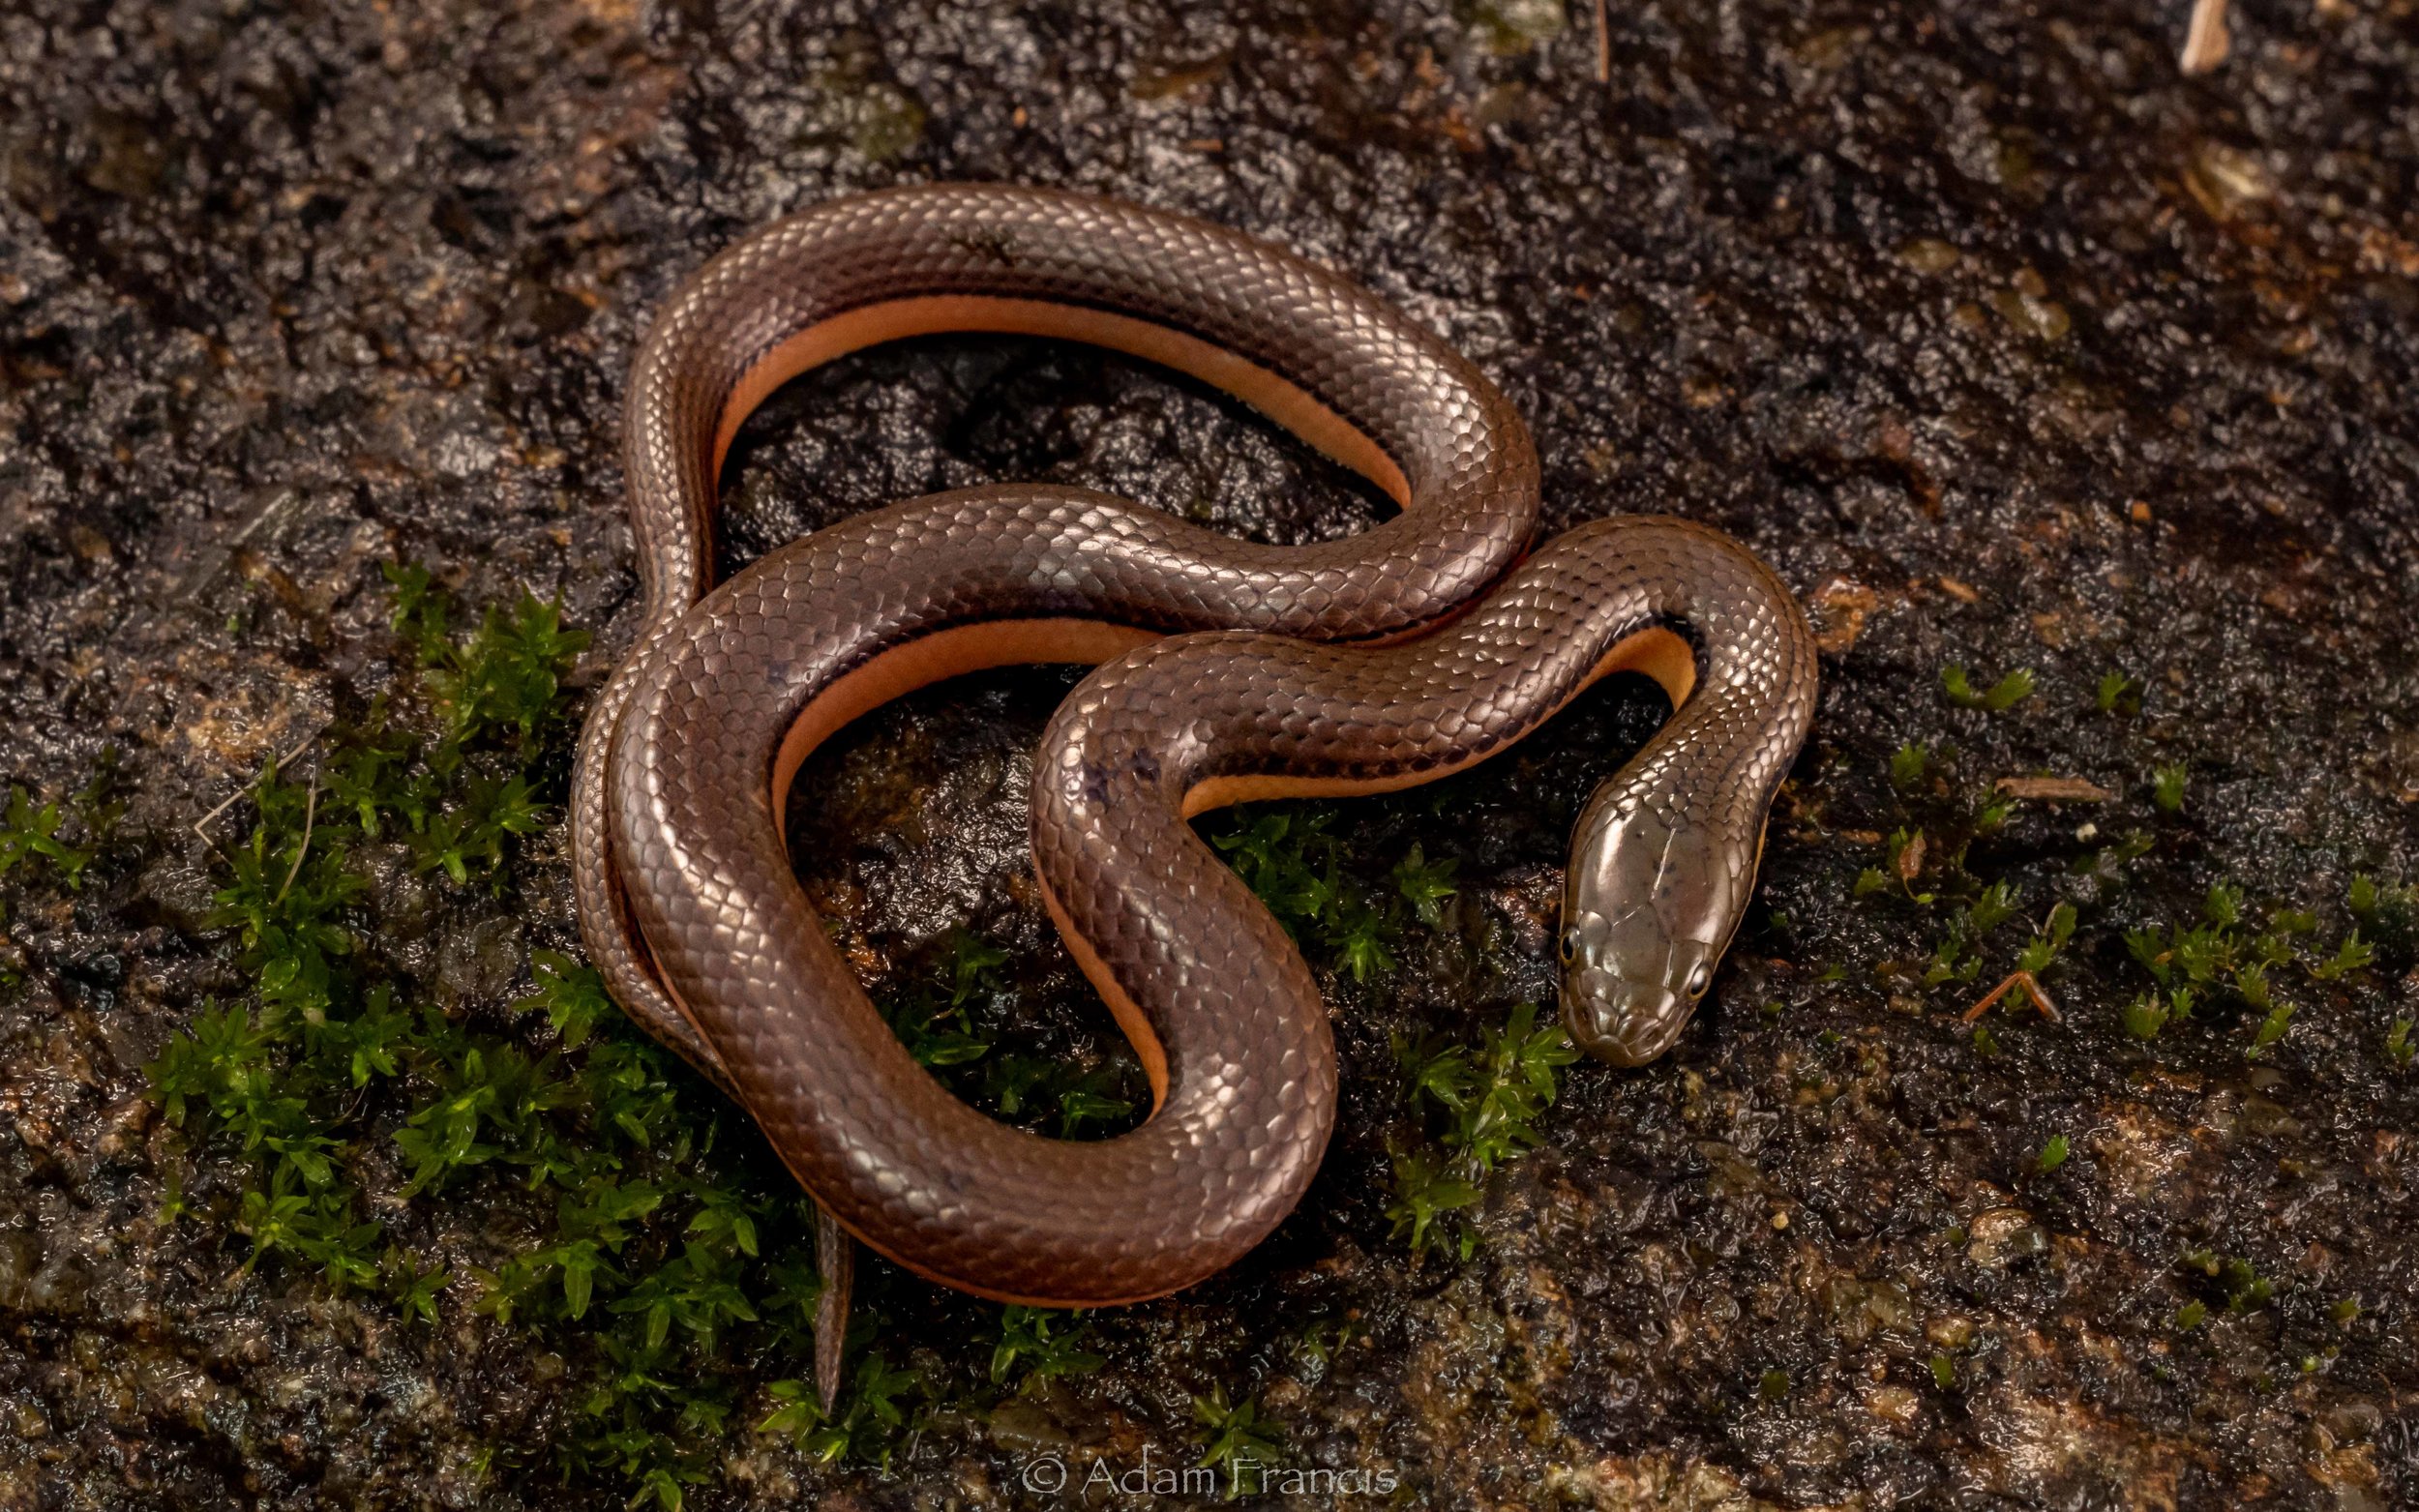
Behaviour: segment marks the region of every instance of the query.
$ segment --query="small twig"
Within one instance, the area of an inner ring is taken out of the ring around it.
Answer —
[[[215,850],[219,847],[209,835],[206,827],[229,807],[239,800],[249,788],[249,784],[230,795],[194,822],[192,827],[194,833]]]
[[[1612,55],[1609,31],[1607,0],[1596,0],[1595,15],[1597,40],[1596,77],[1600,84],[1609,84],[1611,80]]]
[[[2219,67],[2227,58],[2230,44],[2225,0],[2196,0],[2188,24],[2187,38],[2180,58],[2181,71],[2188,75],[2205,74]]]
[[[206,828],[230,807],[252,790],[252,785],[248,783],[241,786],[193,824],[193,831],[216,851],[218,847]],[[288,754],[277,760],[280,771],[289,767],[327,728],[324,724],[312,731]]]
[[[2026,970],[2018,970],[2012,973],[1965,1012],[1960,1019],[1960,1023],[1971,1023],[1979,1019],[2011,991],[2019,987],[2043,1015],[2052,1023],[2062,1023],[2062,1014],[2041,987],[2033,972]]]
[[[295,858],[273,904],[282,903],[298,875],[309,848],[315,822],[315,806],[317,787],[316,771],[313,775],[307,798],[305,830],[298,845]]]

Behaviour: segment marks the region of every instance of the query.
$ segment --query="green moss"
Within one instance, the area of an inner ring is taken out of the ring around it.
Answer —
[[[969,1064],[990,1054],[994,1042],[977,1034],[971,1011],[978,1001],[1000,990],[997,969],[1009,959],[1005,951],[969,931],[954,928],[941,938],[937,964],[928,960],[909,971],[910,991],[881,1004],[886,1020],[919,1064],[936,1071]]]
[[[2155,1039],[2169,1019],[2169,1008],[2158,993],[2145,993],[2121,1010],[2121,1021],[2127,1033],[2135,1039],[2148,1040]]]
[[[2381,904],[2382,895],[2374,879],[2365,874],[2355,874],[2347,890],[2346,906],[2358,918],[2366,919],[2374,917]]]
[[[578,1408],[537,1454],[574,1476],[619,1481],[636,1503],[679,1507],[684,1488],[715,1475],[722,1433],[759,1360],[803,1355],[819,1278],[787,1256],[812,1252],[811,1211],[783,1177],[769,1178],[725,1155],[724,1107],[614,1010],[594,971],[556,952],[532,957],[534,990],[517,1003],[444,1010],[418,997],[419,983],[385,956],[371,924],[371,840],[397,842],[466,909],[516,887],[522,844],[557,813],[568,776],[571,727],[562,678],[585,640],[527,595],[456,633],[452,607],[423,568],[391,566],[396,632],[412,665],[390,701],[323,737],[319,770],[305,780],[270,765],[249,790],[251,826],[224,848],[212,926],[228,932],[254,988],[243,1001],[207,1006],[149,1069],[164,1116],[213,1161],[201,1194],[172,1181],[166,1216],[224,1226],[250,1240],[246,1266],[312,1269],[336,1289],[385,1296],[403,1319],[433,1323],[457,1307],[530,1331],[582,1374]],[[394,1230],[474,1190],[519,1209],[527,1237],[490,1265],[427,1264],[396,1242]],[[894,1373],[869,1357],[835,1426],[847,1452],[879,1458],[902,1390]],[[520,1446],[500,1446],[506,1468],[524,1463]]]
[[[2035,689],[2035,676],[2031,668],[2017,668],[2004,675],[1986,691],[1977,691],[1971,684],[1964,667],[1952,665],[1943,668],[1941,679],[1944,691],[1952,703],[1964,708],[1977,708],[1989,712],[2003,712],[2028,697]]]
[[[2256,1061],[2285,1039],[2302,1004],[2280,993],[2279,973],[2297,971],[2310,984],[2341,983],[2370,969],[2377,954],[2355,926],[2328,956],[2306,952],[2296,943],[2320,930],[2317,915],[2278,904],[2268,909],[2264,928],[2255,928],[2241,890],[2222,880],[2208,889],[2196,923],[2141,927],[2124,936],[2129,952],[2160,988],[2122,1011],[2125,1029],[2138,1038],[2153,1038],[2167,1023],[2191,1018],[2196,1005],[2214,1000],[2258,1016],[2245,1056]]]
[[[1443,925],[1443,905],[1458,894],[1452,878],[1458,863],[1450,857],[1430,863],[1424,856],[1421,845],[1415,843],[1403,860],[1393,869],[1389,878],[1402,902],[1409,905],[1418,921],[1434,929]]]
[[[1395,1239],[1405,1243],[1417,1255],[1433,1248],[1455,1247],[1463,1260],[1475,1251],[1475,1231],[1465,1228],[1455,1231],[1443,1220],[1475,1204],[1482,1193],[1477,1183],[1456,1171],[1451,1161],[1427,1152],[1397,1153],[1392,1167],[1392,1197],[1386,1210]]]
[[[1926,987],[1974,982],[1980,975],[1986,939],[2018,911],[2013,885],[2002,878],[1987,884],[1948,920],[1945,934],[1937,943],[1924,978]],[[2062,923],[2055,910],[2034,942],[2028,945],[2018,964],[2025,969],[2037,969],[2021,963],[2037,961],[2044,969],[2074,930],[2073,908],[2060,904],[2066,911]],[[1917,900],[1928,901],[1930,894]]]
[[[1387,888],[1373,889],[1362,885],[1344,868],[1342,846],[1330,829],[1336,811],[1323,804],[1291,804],[1226,811],[1207,826],[1208,838],[1311,958],[1361,985],[1389,976],[1397,969],[1394,953],[1409,923],[1441,927],[1444,904],[1456,895],[1453,859],[1429,860],[1416,843],[1389,873]]]
[[[1102,1365],[1102,1357],[1080,1349],[1091,1326],[1079,1310],[1063,1312],[1010,1304],[1002,1309],[999,1338],[991,1356],[988,1378],[995,1386],[1010,1379],[1020,1359],[1025,1363],[1025,1385],[1061,1376],[1090,1374]]]
[[[1294,1352],[1299,1362],[1306,1367],[1305,1376],[1312,1380],[1324,1375],[1348,1347],[1356,1343],[1366,1343],[1371,1336],[1370,1329],[1351,1317],[1315,1319],[1303,1325],[1296,1336]]]
[[[1899,747],[1889,762],[1887,799],[1895,824],[1886,841],[1887,863],[1859,870],[1852,896],[1885,904],[1894,891],[1930,924],[1920,956],[1881,963],[1882,976],[1902,978],[1911,966],[1925,987],[1962,992],[2010,970],[2041,975],[2052,969],[2085,928],[2085,908],[2113,904],[2133,863],[2153,851],[2155,838],[2138,830],[2076,859],[2037,926],[2010,961],[1998,959],[1993,935],[2025,907],[2015,878],[1977,876],[1966,865],[1976,840],[1993,832],[2007,815],[1987,789],[1960,788],[1954,753],[1910,744]],[[2356,924],[2327,954],[2312,948],[2322,922],[2313,910],[2270,903],[2259,919],[2240,888],[2223,879],[2208,888],[2195,920],[2139,922],[2122,934],[2127,950],[2150,976],[2153,988],[2117,1011],[2127,1035],[2148,1042],[2213,1006],[2235,1010],[2251,1022],[2244,1054],[2261,1060],[2285,1043],[2311,985],[2362,984],[2369,972],[2408,970],[2419,930],[2382,937],[2402,926],[2414,895],[2363,875],[2353,877],[2344,902]],[[2002,698],[1977,693],[1960,667],[1942,674],[1953,701],[1981,709],[2015,702],[2030,688],[2029,680],[2001,679]],[[2179,766],[2162,769],[2154,800],[2171,811],[2180,807],[2186,775]],[[2114,673],[2102,685],[2102,706],[2124,706],[2139,690]],[[2410,1031],[2388,1031],[2387,1056],[2399,1064],[2413,1056]],[[1973,1046],[1984,1056],[2001,1052],[1992,1028],[1978,1024]]]
[[[2256,1027],[2252,1045],[2245,1050],[2246,1058],[2255,1060],[2262,1057],[2268,1050],[2285,1036],[2296,1010],[2295,1005],[2288,1003],[2278,1003],[2269,1011]]]
[[[2277,1287],[2272,1279],[2262,1276],[2249,1259],[2224,1256],[2209,1248],[2188,1249],[2179,1259],[2184,1268],[2216,1283],[2216,1289],[2229,1313],[2242,1314],[2256,1311],[2273,1299]]]
[[[1196,1444],[1202,1451],[1195,1465],[1219,1468],[1224,1471],[1228,1500],[1259,1490],[1259,1479],[1275,1465],[1282,1446],[1278,1426],[1263,1415],[1254,1398],[1230,1403],[1224,1384],[1219,1384],[1210,1396],[1193,1398],[1193,1409],[1198,1430]]]
[[[50,802],[36,808],[23,786],[12,785],[4,820],[0,818],[0,877],[29,863],[45,862],[53,869],[59,880],[72,889],[79,886],[83,871],[92,859],[90,852],[72,846],[58,837],[63,818],[58,803]]]
[[[1959,785],[1954,751],[1903,745],[1890,761],[1890,795],[1899,820],[1885,841],[1886,866],[1862,868],[1851,891],[1857,899],[1879,898],[1893,890],[1930,917],[1933,930],[1920,976],[1926,988],[1964,987],[1981,980],[1988,964],[1996,975],[2016,969],[2039,974],[2052,966],[2080,924],[2076,903],[2056,898],[2018,952],[1994,964],[1994,934],[2025,908],[2014,879],[1978,877],[1965,864],[1976,842],[2002,829],[2012,812],[2011,801],[1989,788]]]
[[[2222,881],[2210,887],[2196,925],[2170,924],[2164,932],[2155,927],[2131,930],[2125,937],[2128,950],[2161,986],[2190,985],[2198,991],[2225,985],[2251,996],[2266,993],[2266,970],[2292,960],[2291,930],[2275,928],[2258,933],[2245,931],[2240,891]]]
[[[1395,1040],[1416,1134],[1398,1142],[1387,1216],[1396,1237],[1417,1253],[1474,1253],[1477,1231],[1455,1218],[1477,1203],[1491,1170],[1544,1141],[1538,1121],[1556,1097],[1558,1074],[1580,1054],[1557,1023],[1539,1023],[1536,1004],[1519,1004],[1501,1025],[1485,1025],[1474,1041],[1424,1035]],[[1389,870],[1383,889],[1360,886],[1333,827],[1336,812],[1319,802],[1227,812],[1208,824],[1209,839],[1315,962],[1362,986],[1392,974],[1394,954],[1410,928],[1445,928],[1445,905],[1456,896],[1455,859],[1432,859],[1416,844]]]
[[[2066,1136],[2058,1135],[2050,1138],[2045,1144],[2036,1158],[2035,1167],[2038,1172],[2045,1174],[2052,1173],[2066,1163],[2070,1155],[2070,1142]]]
[[[2247,1259],[2231,1259],[2224,1262],[2220,1274],[2228,1311],[2238,1313],[2250,1312],[2265,1305],[2275,1294],[2274,1281],[2260,1275]]]
[[[2053,964],[2073,935],[2078,920],[2077,911],[2071,903],[2061,901],[2054,904],[2034,937],[2018,956],[2016,968],[2038,975]]]
[[[1089,1123],[1106,1125],[1123,1122],[1138,1111],[1135,1101],[1115,1095],[1111,1088],[1118,1084],[1117,1073],[1103,1069],[1079,1074],[1074,1084],[1059,1088],[1057,1099],[1059,1138],[1076,1139]]]
[[[2118,671],[2110,671],[2102,677],[2096,689],[2095,705],[2102,714],[2128,715],[2139,714],[2143,688],[2138,682]]]
[[[846,1457],[887,1468],[904,1433],[919,1414],[919,1398],[929,1395],[926,1382],[916,1372],[893,1367],[881,1352],[862,1357],[832,1415],[822,1412],[811,1386],[793,1379],[772,1382],[764,1393],[775,1408],[758,1424],[760,1431],[787,1436],[799,1450],[826,1463]]]
[[[1415,1113],[1436,1128],[1432,1146],[1396,1156],[1392,1199],[1386,1212],[1396,1235],[1417,1254],[1450,1247],[1466,1258],[1476,1246],[1472,1230],[1443,1221],[1476,1203],[1487,1175],[1501,1165],[1543,1143],[1538,1120],[1557,1096],[1560,1072],[1579,1057],[1558,1023],[1538,1023],[1535,1004],[1516,1006],[1503,1026],[1485,1028],[1476,1045],[1426,1036],[1415,1041],[1397,1040],[1395,1050]]]
[[[2374,948],[2362,940],[2356,926],[2341,943],[2335,953],[2326,960],[2311,964],[2309,968],[2314,978],[2322,981],[2332,981],[2371,965],[2375,958]]]
[[[2177,814],[2183,810],[2189,780],[2189,769],[2183,762],[2158,766],[2153,772],[2153,798],[2156,805],[2163,813]]]

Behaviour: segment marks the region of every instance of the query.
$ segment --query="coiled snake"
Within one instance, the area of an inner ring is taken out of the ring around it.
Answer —
[[[1668,690],[1675,716],[1587,805],[1573,841],[1562,932],[1564,1021],[1582,1048],[1622,1065],[1658,1055],[1685,1026],[1747,903],[1769,804],[1811,720],[1816,660],[1801,612],[1774,574],[1722,535],[1674,519],[1627,517],[1575,528],[1523,559],[1538,519],[1538,461],[1506,398],[1448,346],[1355,284],[1291,254],[1190,219],[1067,192],[937,185],[836,200],[758,231],[703,266],[660,312],[637,358],[627,401],[626,466],[647,611],[638,645],[592,707],[574,782],[574,866],[585,943],[625,1010],[740,1101],[832,1221],[901,1265],[954,1288],[1007,1301],[1084,1305],[1148,1298],[1199,1281],[1247,1251],[1296,1204],[1317,1167],[1335,1114],[1336,1058],[1315,980],[1283,930],[1186,823],[1207,808],[1268,796],[1371,791],[1431,781],[1504,750],[1609,671],[1642,669]],[[780,815],[801,759],[849,719],[910,689],[971,669],[1024,661],[1102,663],[1054,716],[1035,765],[1031,843],[1049,911],[1146,1066],[1155,1110],[1138,1130],[1094,1143],[1053,1141],[1001,1125],[953,1098],[913,1061],[833,949],[790,869]],[[1121,499],[1072,488],[999,485],[899,502],[793,542],[708,592],[709,524],[723,454],[749,410],[795,372],[869,343],[943,330],[1067,337],[1138,354],[1226,389],[1373,481],[1401,511],[1357,538],[1282,548],[1226,538]]]

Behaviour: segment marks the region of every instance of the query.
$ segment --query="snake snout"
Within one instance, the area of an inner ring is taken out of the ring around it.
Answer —
[[[1665,1052],[1684,1030],[1710,985],[1719,947],[1669,935],[1650,909],[1631,908],[1610,918],[1596,910],[1574,910],[1562,941],[1564,971],[1561,999],[1566,1027],[1576,1046],[1596,1058],[1627,1068],[1645,1064]]]
[[[1643,1065],[1664,1053],[1683,1031],[1696,1004],[1659,982],[1638,980],[1598,968],[1568,973],[1562,989],[1562,1011],[1566,1027],[1576,1047],[1596,1058],[1623,1068]]]

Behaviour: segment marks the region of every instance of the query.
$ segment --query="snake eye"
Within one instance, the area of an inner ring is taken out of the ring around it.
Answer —
[[[1580,944],[1580,932],[1576,926],[1569,926],[1563,932],[1560,947],[1561,960],[1566,964],[1569,964],[1576,959]]]
[[[1695,965],[1687,983],[1687,993],[1690,999],[1701,998],[1709,989],[1712,977],[1712,967],[1709,963],[1701,962]]]

